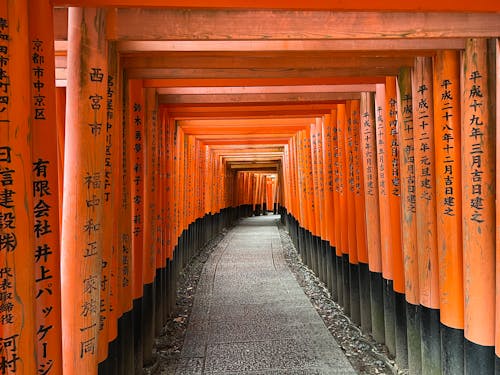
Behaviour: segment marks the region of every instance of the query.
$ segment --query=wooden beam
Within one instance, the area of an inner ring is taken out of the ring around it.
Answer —
[[[499,37],[500,7],[495,1],[482,0],[474,1],[467,4],[490,3],[489,9],[475,10],[493,13],[425,13],[426,7],[420,7],[419,11],[404,11],[406,6],[409,10],[416,10],[410,2],[391,1],[403,4],[391,10],[401,10],[395,13],[376,11],[371,0],[357,1],[367,7],[359,8],[360,12],[316,11],[265,10],[204,9],[145,9],[149,1],[165,2],[161,0],[146,0],[144,4],[136,4],[139,8],[121,8],[116,11],[114,32],[108,36],[117,40],[136,41],[227,41],[242,40],[252,41],[263,40],[341,40],[434,38]],[[55,40],[67,40],[67,17],[64,9],[56,9],[54,25]],[[95,1],[100,8],[105,4],[118,3],[126,0],[86,0],[85,5],[91,6]],[[436,5],[426,10],[438,10],[445,1],[423,0]],[[81,0],[57,0],[62,4],[83,5]],[[450,5],[454,2],[465,4],[465,0],[446,0]],[[474,6],[462,7],[462,11],[473,11]],[[353,2],[348,2],[352,11],[356,6]],[[208,8],[206,2],[202,8]],[[183,4],[182,8],[189,7]],[[371,9],[375,11],[365,12]]]
[[[233,103],[237,104],[241,103],[278,102],[331,102],[334,104],[340,101],[360,99],[360,93],[286,93],[282,94],[249,94],[221,95],[159,95],[159,104],[202,103]]]
[[[178,78],[202,79],[207,77],[218,78],[300,78],[306,77],[311,78],[347,77],[358,76],[389,76],[396,75],[400,68],[404,66],[408,67],[408,64],[399,65],[388,63],[388,65],[383,65],[360,67],[355,66],[351,67],[335,68],[305,68],[299,69],[277,68],[271,69],[261,68],[255,69],[251,68],[233,69],[199,69],[195,68],[179,69],[175,68],[165,69],[131,69],[127,70],[127,76],[132,79]]]
[[[313,1],[301,0],[290,1],[286,0],[213,0],[209,2],[205,0],[54,0],[55,6],[122,7],[154,7],[195,8],[229,8],[256,9],[260,8],[269,9],[279,9],[302,10],[307,9],[347,11],[351,10],[372,11],[434,11],[443,12],[447,11],[458,12],[492,12],[499,11],[499,5],[496,1],[482,0],[471,1],[463,0],[421,0],[417,2],[409,2],[397,0],[374,1],[370,0],[359,0],[354,2],[339,0],[317,0]]]
[[[416,56],[434,56],[434,51],[416,49],[409,51],[306,51],[255,51],[192,52],[165,52],[129,53],[121,56],[122,66],[126,69],[146,69],[169,68],[188,69],[192,68],[203,69],[240,69],[244,68],[259,69],[309,69],[346,68],[351,67],[359,69],[377,66],[393,67],[410,66]]]
[[[465,40],[461,38],[440,38],[424,39],[417,38],[413,39],[377,39],[355,40],[344,39],[340,40],[263,40],[254,41],[240,40],[235,41],[229,40],[220,41],[214,40],[205,41],[201,40],[193,41],[121,41],[117,43],[118,50],[123,53],[134,52],[189,51],[379,51],[392,50],[396,51],[461,49],[465,49]],[[56,46],[56,51],[65,49],[64,42],[59,42]]]
[[[376,86],[373,84],[366,84],[364,85],[311,85],[289,86],[250,86],[228,87],[185,87],[179,88],[175,87],[169,88],[161,88],[157,89],[158,95],[182,95],[205,94],[259,94],[292,93],[303,93],[314,92],[331,93],[335,92],[339,93],[344,92],[374,92]]]
[[[293,11],[204,9],[159,9],[127,8],[118,10],[116,17],[116,39],[121,40],[270,40],[347,39],[441,38],[490,37],[499,36],[500,13],[477,14],[473,13],[434,13],[412,12],[387,13],[381,12]]]
[[[197,87],[195,86],[210,87],[265,86],[279,86],[302,85],[341,85],[364,84],[374,84],[385,83],[385,76],[370,76],[362,77],[357,74],[349,77],[293,77],[271,78],[254,77],[252,78],[208,78],[204,77],[200,78],[174,78],[150,79],[144,79],[143,84],[144,87],[168,88],[177,87]]]

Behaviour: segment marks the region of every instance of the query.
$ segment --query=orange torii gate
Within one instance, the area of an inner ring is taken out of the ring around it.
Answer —
[[[448,31],[449,43],[464,51],[461,71],[458,51],[428,52],[422,47],[388,63],[391,74],[384,70],[376,77],[368,75],[371,67],[359,65],[367,77],[332,77],[338,70],[321,70],[324,77],[287,77],[276,71],[263,78],[242,76],[210,78],[145,78],[123,67],[123,47],[119,38],[133,38],[120,26],[130,9],[70,8],[68,25],[57,24],[56,32],[67,25],[67,57],[54,57],[52,27],[53,9],[50,0],[6,0],[0,7],[0,97],[0,318],[1,371],[6,373],[131,374],[152,363],[153,339],[174,309],[176,276],[201,246],[237,217],[267,209],[275,201],[305,262],[314,270],[354,321],[390,349],[398,365],[416,373],[493,373],[499,353],[496,253],[498,220],[495,127],[498,121],[499,40],[479,39],[499,24],[495,15],[471,14],[469,22],[486,27],[483,35],[476,35],[464,26],[469,40],[456,42],[457,31]],[[311,103],[219,104],[214,96],[206,96],[207,103],[166,105],[157,87],[280,86],[360,84],[378,85],[350,95],[317,95]],[[54,87],[54,60],[66,60],[66,90]],[[128,0],[106,0],[85,5],[112,6],[138,5]],[[470,10],[493,11],[494,5],[456,3]],[[455,7],[426,2],[425,9],[447,11]],[[376,5],[363,1],[354,7],[379,10]],[[441,17],[461,25],[461,14]],[[369,31],[378,32],[376,18],[370,18]],[[162,30],[152,21],[149,29],[153,36]],[[392,4],[393,9],[408,10],[411,4]],[[404,30],[403,20],[398,20],[393,32]],[[333,41],[319,40],[316,48],[323,48]],[[431,14],[429,22],[437,26],[441,19]],[[371,42],[359,40],[365,47],[375,49]],[[64,4],[83,5],[79,1],[67,0]],[[144,5],[159,6],[158,2],[147,0]],[[217,20],[228,16],[223,12],[216,12]]]

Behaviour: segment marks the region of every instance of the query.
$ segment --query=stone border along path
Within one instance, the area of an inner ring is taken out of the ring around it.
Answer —
[[[277,216],[260,216],[241,220],[217,246],[206,263],[199,281],[180,359],[176,374],[356,374],[352,367],[285,263],[278,228],[275,223]]]

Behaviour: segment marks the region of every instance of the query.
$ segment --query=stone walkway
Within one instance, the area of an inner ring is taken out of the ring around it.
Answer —
[[[175,374],[356,374],[353,369],[289,270],[284,259],[278,229],[275,223],[279,216],[263,216],[244,219],[226,235],[205,265],[197,290],[181,356],[182,360]]]

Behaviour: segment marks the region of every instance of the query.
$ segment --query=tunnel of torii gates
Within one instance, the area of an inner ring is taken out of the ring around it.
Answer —
[[[173,311],[177,275],[202,245],[239,217],[278,211],[304,261],[326,284],[332,296],[361,329],[386,345],[398,365],[414,374],[489,374],[500,371],[500,270],[497,193],[498,166],[499,60],[500,11],[498,2],[485,0],[400,2],[344,1],[289,2],[278,0],[214,0],[208,5],[196,0],[1,0],[0,13],[0,374],[133,374],[153,361],[153,340]]]

